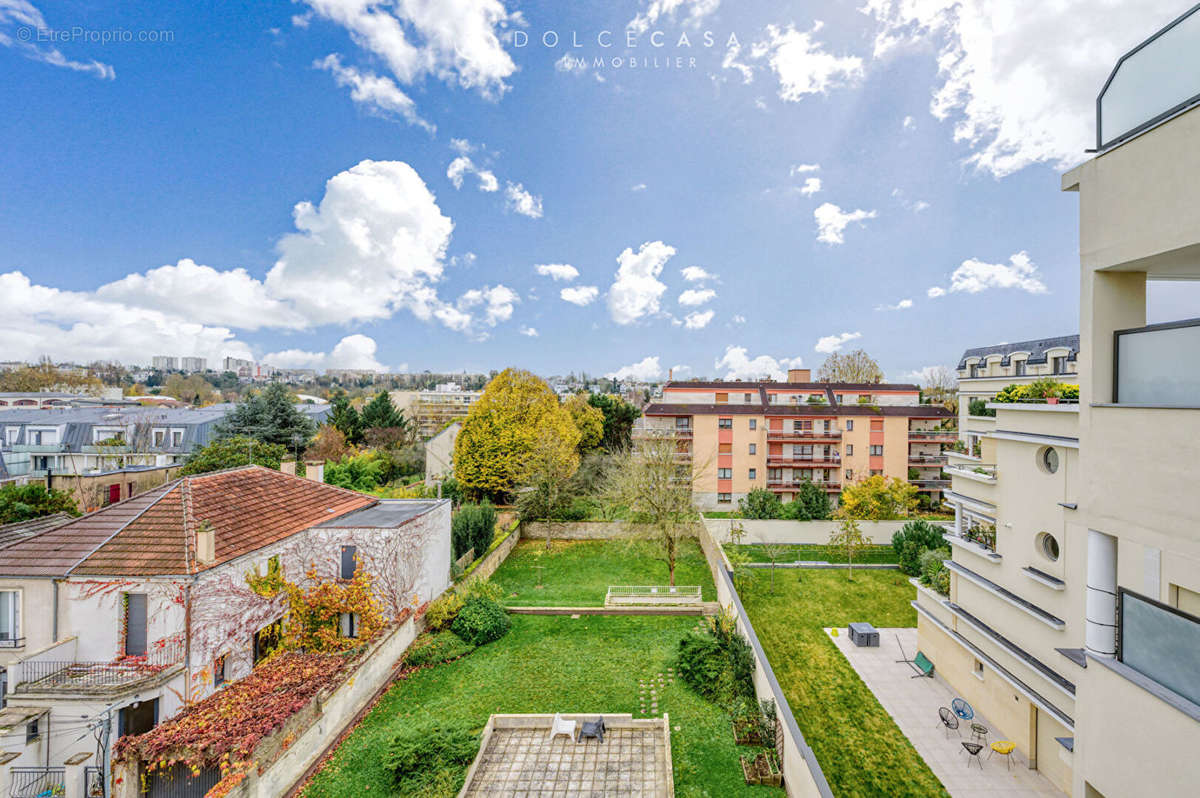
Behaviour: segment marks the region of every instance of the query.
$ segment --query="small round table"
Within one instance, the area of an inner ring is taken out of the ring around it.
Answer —
[[[972,740],[982,740],[986,742],[987,735],[989,734],[989,729],[984,725],[978,722],[974,722],[970,724]]]

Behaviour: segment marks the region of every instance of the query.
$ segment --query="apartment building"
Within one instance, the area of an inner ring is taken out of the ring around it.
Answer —
[[[389,392],[394,405],[408,417],[416,421],[421,439],[428,441],[454,421],[463,419],[467,416],[472,405],[482,396],[482,392],[465,390],[459,383],[438,383],[433,390],[399,390]]]
[[[903,479],[917,485],[927,502],[936,502],[949,482],[940,475],[946,460],[942,447],[957,440],[950,412],[943,407],[919,404],[920,388],[907,384],[812,383],[808,369],[793,369],[786,382],[669,382],[663,386],[661,400],[645,407],[642,430],[675,435],[682,459],[691,462],[694,494],[697,505],[706,509],[729,509],[755,488],[767,488],[789,502],[802,482],[812,480],[834,497],[848,484],[876,474]]]
[[[201,373],[207,370],[207,362],[206,358],[198,357],[182,357],[180,360],[181,370],[187,373]]]
[[[951,454],[952,491],[946,497],[959,511],[948,537],[953,547],[949,598],[920,589],[917,601],[920,644],[945,679],[997,725],[1050,780],[1076,798],[1195,795],[1200,776],[1200,637],[1200,497],[1194,473],[1200,458],[1200,317],[1147,323],[1147,284],[1151,281],[1200,281],[1200,89],[1192,64],[1200,29],[1198,6],[1119,60],[1097,101],[1097,153],[1063,176],[1062,189],[1079,193],[1081,271],[1078,404],[988,404],[997,412],[991,429],[981,432],[978,461]]]
[[[152,369],[164,371],[175,371],[179,369],[179,358],[174,356],[157,355],[152,357]]]

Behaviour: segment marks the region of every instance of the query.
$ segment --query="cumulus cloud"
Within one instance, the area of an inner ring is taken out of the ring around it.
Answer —
[[[373,338],[360,334],[355,334],[342,338],[329,353],[311,352],[299,349],[290,349],[269,353],[263,357],[263,361],[279,368],[311,368],[321,370],[333,368],[342,369],[358,369],[380,371],[388,371],[387,367],[380,363],[376,358],[377,344]]]
[[[671,367],[670,371],[671,377],[677,379],[686,377],[692,374],[692,368],[685,364],[677,364]]]
[[[638,34],[644,33],[661,20],[668,21],[678,16],[683,18],[684,23],[693,27],[698,25],[708,16],[717,10],[720,0],[650,0],[645,10],[639,13],[626,27]]]
[[[805,179],[804,184],[798,190],[802,195],[811,196],[820,191],[822,187],[822,182],[820,178],[810,177]]]
[[[595,300],[599,294],[599,289],[595,286],[577,286],[560,289],[560,298],[570,303],[580,306],[586,306]]]
[[[631,380],[644,382],[657,380],[663,376],[663,371],[658,356],[652,357],[648,356],[639,362],[624,366],[612,372],[605,374],[605,378],[621,380]]]
[[[478,180],[478,189],[482,192],[496,192],[499,188],[499,181],[491,170],[481,168],[475,165],[471,158],[465,155],[460,155],[453,160],[448,167],[446,174],[456,189],[461,189],[465,176],[469,174],[474,174]]]
[[[1024,250],[1011,256],[1008,263],[992,264],[972,258],[964,261],[951,275],[948,292],[953,293],[962,292],[972,294],[980,293],[991,288],[1015,288],[1033,294],[1047,293],[1048,289],[1042,281],[1040,272]],[[948,293],[946,289],[936,286],[930,288],[927,293],[932,299]]]
[[[973,149],[968,162],[1001,178],[1033,163],[1046,162],[1062,169],[1081,158],[1084,148],[1093,145],[1094,99],[1116,59],[1156,27],[1180,14],[1180,3],[1161,0],[1131,3],[1120,0],[1065,0],[1053,3],[1025,0],[996,3],[989,0],[866,0],[861,10],[877,23],[874,54],[879,60],[914,44],[934,44],[940,83],[935,89],[929,110],[938,120],[953,120],[955,138]],[[1061,46],[1061,32],[1070,30],[1072,47]]]
[[[820,170],[820,164],[815,164],[803,163],[794,165],[789,169],[789,175],[793,177],[802,174],[814,172]]]
[[[827,202],[815,209],[814,214],[818,230],[817,240],[829,244],[843,244],[845,230],[850,223],[855,222],[860,223],[868,219],[876,218],[877,214],[875,210],[868,211],[860,209],[845,213],[838,205]]]
[[[716,313],[712,309],[705,311],[697,311],[687,314],[684,319],[684,328],[691,330],[701,329],[707,326]]]
[[[577,269],[571,265],[567,264],[537,264],[534,268],[539,275],[551,277],[555,281],[570,281],[578,277],[579,273]]]
[[[681,275],[687,282],[699,282],[714,279],[717,277],[699,266],[688,266],[681,269]]]
[[[676,252],[675,248],[660,241],[643,243],[636,254],[628,247],[617,257],[618,267],[614,281],[608,292],[608,305],[612,319],[618,324],[625,325],[632,323],[648,315],[658,313],[660,309],[660,299],[667,286],[658,280],[664,265]]]
[[[786,379],[786,373],[789,368],[800,368],[803,362],[801,357],[777,359],[768,355],[762,355],[752,358],[748,356],[746,347],[729,345],[723,355],[715,361],[714,368],[719,373],[723,371],[725,380],[755,380],[767,377],[781,382]]]
[[[681,293],[678,299],[679,304],[685,306],[698,306],[710,301],[716,297],[716,292],[711,289],[688,289]]]
[[[814,348],[817,352],[827,354],[839,351],[844,344],[850,341],[862,338],[861,333],[857,332],[843,332],[845,333],[821,337],[817,342]]]
[[[426,129],[432,134],[436,128],[417,114],[415,104],[409,96],[402,91],[392,79],[369,72],[358,71],[355,67],[343,65],[339,54],[331,54],[314,62],[313,67],[332,73],[338,86],[351,88],[351,100],[370,113],[387,118],[398,117]]]
[[[481,307],[483,314],[483,322],[492,328],[501,322],[508,321],[512,317],[515,304],[520,302],[519,296],[515,291],[501,284],[494,287],[486,286],[480,289],[473,289],[466,292],[461,296],[457,304],[459,310]]]
[[[766,39],[754,45],[753,54],[756,58],[766,58],[779,80],[778,96],[785,101],[798,102],[810,94],[825,94],[832,89],[857,83],[864,75],[862,60],[856,56],[837,56],[826,51],[823,44],[813,37],[824,25],[818,21],[811,31],[798,31],[791,24],[785,28],[770,24],[766,29]]]
[[[743,84],[749,84],[753,82],[755,68],[741,59],[741,44],[736,42],[730,42],[722,61],[722,68],[735,70],[741,75]],[[766,108],[760,99],[755,102],[758,107]]]
[[[0,0],[0,46],[14,49],[32,60],[79,72],[90,73],[101,79],[115,79],[115,70],[111,65],[94,60],[80,61],[69,59],[58,48],[38,46],[39,42],[27,40],[30,33],[51,29],[40,11],[27,0]]]
[[[538,337],[539,333],[537,329],[529,326],[522,326],[519,331],[521,335],[529,337]]]
[[[506,207],[513,212],[532,218],[540,218],[543,216],[542,197],[527,192],[521,183],[508,182],[505,189]]]
[[[894,304],[883,304],[876,307],[876,311],[889,310],[903,310],[912,308],[914,303],[911,299],[906,298],[900,300]]]

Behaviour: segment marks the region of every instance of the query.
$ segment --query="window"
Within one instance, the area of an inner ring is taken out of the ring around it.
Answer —
[[[20,639],[20,625],[19,621],[20,607],[20,592],[15,590],[0,591],[0,641],[9,641],[13,643]]]
[[[155,429],[153,432],[153,445],[156,447],[162,447],[166,438],[167,431],[162,429]]]
[[[768,477],[767,477],[769,481],[780,481],[782,478],[782,468],[768,468]]]
[[[718,454],[732,454],[732,443],[718,443]]]
[[[1052,535],[1046,532],[1041,532],[1036,539],[1037,548],[1044,557],[1053,562],[1058,560],[1060,555],[1060,547],[1056,538]]]
[[[748,450],[749,455],[756,455],[756,443],[750,443],[749,446],[749,452]]]
[[[677,430],[691,430],[691,421],[690,417],[675,417],[675,426]]]
[[[1025,360],[1019,360],[1015,362],[1015,376],[1025,376],[1027,372],[1027,365]]]
[[[34,719],[27,724],[26,731],[26,737],[25,741],[27,745],[40,739],[39,724],[39,719]]]
[[[835,398],[838,404],[842,403],[844,399],[844,395],[839,393],[840,394],[835,394]]]
[[[853,469],[845,469],[845,479],[850,482],[853,478]]]
[[[183,430],[172,430],[171,435],[172,447],[177,448],[182,445],[183,437]]]
[[[869,450],[869,454],[872,456],[883,456],[883,445],[870,445]]]
[[[978,376],[979,367],[978,364],[971,364],[968,368],[969,375],[968,373],[969,378],[977,378]]]
[[[883,431],[883,423],[884,423],[882,419],[872,419],[870,422],[870,429],[873,431]]]
[[[752,394],[750,393],[745,393],[744,396],[744,403],[751,403],[752,401]]]
[[[984,664],[978,659],[974,659],[973,664],[973,670],[974,674],[978,679],[983,680],[984,676]]]
[[[752,431],[756,430],[757,426],[757,420],[752,418],[753,419],[749,419],[749,429]]]
[[[355,546],[346,545],[341,547],[340,552],[340,578],[346,580],[353,579],[356,569],[357,552]]]
[[[223,654],[214,660],[213,670],[214,680],[214,687],[219,687],[227,681],[226,670],[226,655]]]
[[[749,471],[748,478],[751,480],[756,480],[756,468],[750,468]]]
[[[883,469],[872,469],[868,472],[870,476],[883,476]]]
[[[732,468],[718,468],[718,479],[732,479]]]
[[[732,418],[718,418],[718,429],[732,429]]]
[[[813,430],[813,422],[810,418],[806,420],[802,420],[795,422],[795,428],[798,430]]]
[[[357,613],[341,613],[339,621],[339,630],[342,637],[349,638],[358,638],[359,617]]]
[[[1056,473],[1059,467],[1059,456],[1056,450],[1052,447],[1045,447],[1041,452],[1040,460],[1042,469],[1047,473],[1052,474]]]
[[[147,652],[147,595],[140,593],[124,593],[124,652],[126,656],[145,656]]]
[[[846,444],[845,448],[847,456],[853,456],[853,444]]]
[[[719,392],[715,394],[715,402],[718,404],[726,404],[729,400],[729,396],[727,392]]]
[[[717,502],[723,504],[727,504],[731,503],[732,499],[731,493],[717,493]]]
[[[845,423],[845,427],[846,431],[853,431],[854,427],[854,423],[853,419],[847,419]]]
[[[1052,358],[1052,369],[1054,374],[1064,374],[1065,370],[1066,356],[1057,356]]]
[[[265,658],[278,646],[282,631],[282,620],[277,620],[255,633],[253,640],[253,660],[255,665]]]

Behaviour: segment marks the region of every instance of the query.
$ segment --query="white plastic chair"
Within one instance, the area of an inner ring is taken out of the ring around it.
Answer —
[[[566,734],[570,740],[574,740],[576,725],[576,721],[572,720],[563,719],[559,713],[556,713],[553,718],[548,742],[552,742],[560,734]]]

